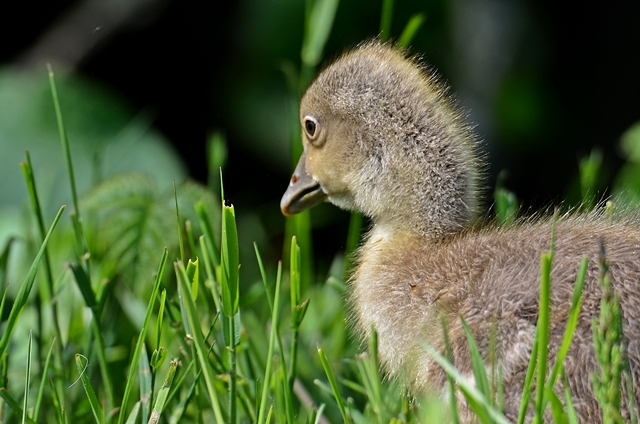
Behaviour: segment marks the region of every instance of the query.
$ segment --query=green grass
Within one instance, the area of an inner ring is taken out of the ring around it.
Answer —
[[[374,332],[365,353],[355,347],[345,326],[345,279],[362,230],[362,217],[353,214],[346,239],[346,255],[338,256],[328,276],[315,274],[311,249],[311,225],[308,213],[288,222],[282,262],[265,264],[256,244],[254,250],[261,278],[257,282],[244,278],[239,253],[252,247],[240,245],[234,207],[212,196],[212,191],[224,199],[224,187],[211,180],[208,189],[191,183],[160,191],[141,175],[114,176],[82,197],[77,193],[72,153],[67,139],[54,76],[50,68],[50,82],[67,171],[72,210],[65,225],[62,206],[54,217],[45,216],[39,199],[37,170],[33,169],[29,152],[21,166],[30,200],[32,225],[21,240],[11,239],[0,253],[1,324],[0,349],[0,423],[105,423],[315,423],[334,422],[363,423],[409,423],[457,421],[456,395],[448,396],[452,403],[445,406],[438,398],[412,399],[397,381],[384,379],[378,368],[377,338]],[[527,373],[518,423],[530,414],[539,423],[547,410],[557,423],[576,423],[568,390],[562,402],[553,390],[563,378],[563,365],[577,324],[587,265],[586,259],[580,264],[565,334],[550,372],[539,364],[547,362],[548,315],[553,249],[541,253],[540,313],[531,362]],[[621,384],[631,384],[626,377],[618,300],[609,285],[605,254],[599,262],[604,295],[601,315],[593,330],[601,372],[593,380],[608,423],[620,422]],[[500,372],[493,367],[489,376],[470,332],[466,329],[476,385],[472,385],[449,363],[450,353],[424,347],[447,372],[450,391],[459,390],[482,423],[508,422],[501,412]],[[300,71],[289,74],[292,89],[300,93],[316,70],[336,12],[337,0],[308,1]],[[516,218],[518,206],[514,195],[501,188],[496,191],[497,221],[508,226]],[[600,163],[597,154],[581,165],[583,203],[593,205],[592,193]],[[208,162],[215,174],[227,158],[224,140],[218,133],[211,138]],[[411,18],[399,40],[407,46],[425,17],[420,13]],[[380,36],[388,40],[394,2],[384,1]],[[30,253],[30,263],[25,268],[8,259],[20,249]],[[14,286],[6,279],[13,267],[25,270],[21,285]]]

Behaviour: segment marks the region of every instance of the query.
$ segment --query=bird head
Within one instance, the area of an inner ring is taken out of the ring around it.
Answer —
[[[397,226],[409,225],[421,233],[437,238],[468,226],[475,203],[475,183],[478,173],[474,137],[450,103],[438,81],[413,59],[397,48],[376,42],[369,42],[344,55],[321,72],[305,93],[300,104],[300,122],[302,130],[303,153],[281,202],[281,210],[287,217],[327,200],[343,209],[361,212],[379,224],[386,223]]]

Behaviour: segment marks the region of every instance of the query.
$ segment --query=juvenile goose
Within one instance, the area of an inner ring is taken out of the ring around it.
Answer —
[[[356,268],[351,278],[353,318],[356,330],[365,340],[371,327],[378,332],[380,364],[389,375],[400,374],[414,393],[445,389],[445,376],[421,346],[423,340],[443,352],[441,319],[447,320],[455,366],[465,375],[472,376],[467,343],[460,318],[466,319],[488,367],[491,333],[495,331],[496,365],[502,369],[505,414],[513,420],[517,417],[521,391],[535,333],[538,311],[540,253],[549,250],[552,233],[552,220],[531,221],[501,229],[472,229],[482,164],[478,156],[475,136],[446,98],[443,88],[413,59],[394,47],[371,41],[346,54],[322,71],[306,92],[299,107],[304,150],[280,206],[287,217],[326,200],[341,208],[363,213],[372,220],[372,227],[359,250]],[[601,413],[593,393],[590,374],[596,371],[591,324],[599,312],[600,297],[597,260],[601,239],[606,247],[614,289],[620,296],[636,405],[640,400],[640,232],[632,218],[617,221],[595,214],[585,216],[573,215],[558,219],[552,279],[550,353],[549,364],[553,362],[565,327],[579,261],[586,255],[590,259],[579,324],[564,368],[580,422],[601,423]],[[623,416],[628,417],[628,407],[623,400]]]

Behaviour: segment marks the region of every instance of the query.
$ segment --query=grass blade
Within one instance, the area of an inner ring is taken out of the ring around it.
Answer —
[[[394,0],[383,0],[381,16],[379,34],[380,40],[384,42],[389,40],[391,36],[391,28],[393,13],[394,4]]]
[[[209,217],[204,202],[198,202],[195,206],[196,213],[198,217],[204,240],[206,244],[207,250],[209,253],[208,257],[213,265],[214,269],[220,267],[219,261],[220,255],[216,248],[214,233],[210,223]]]
[[[422,346],[433,359],[442,367],[444,371],[454,379],[470,405],[475,404],[474,411],[482,410],[488,417],[490,422],[500,424],[510,424],[506,417],[489,403],[488,399],[478,390],[464,377],[459,373],[457,369],[431,346],[422,342]]]
[[[133,408],[126,421],[125,424],[136,424],[138,416],[140,411],[141,405],[141,401],[135,403]],[[145,422],[143,417],[143,422]]]
[[[581,158],[579,162],[579,174],[581,194],[581,208],[585,210],[592,210],[596,203],[596,197],[599,179],[601,172],[603,159],[602,152],[594,148],[589,156]]]
[[[66,417],[62,402],[60,400],[56,386],[52,378],[50,378],[49,381],[50,390],[52,403],[54,408],[57,414],[59,424],[66,424]]]
[[[522,397],[520,402],[520,406],[518,418],[517,423],[522,424],[525,422],[526,414],[529,405],[529,401],[531,397],[531,386],[536,369],[537,363],[538,341],[538,337],[536,333],[531,351],[531,355],[530,360],[528,366],[524,384]]]
[[[140,358],[138,363],[137,372],[139,379],[139,384],[140,400],[134,404],[134,408],[136,417],[141,409],[141,422],[148,422],[150,414],[151,405],[150,404],[153,398],[153,375],[148,358],[147,351],[145,344],[143,343],[141,347],[141,351]],[[134,413],[133,410],[129,415],[127,421],[131,420],[131,418]]]
[[[46,233],[46,228],[44,222],[44,215],[42,211],[36,187],[36,183],[30,156],[29,151],[25,151],[26,158],[26,162],[20,164],[24,178],[27,184],[27,189],[31,203],[32,209],[36,218],[40,238],[43,239]],[[61,333],[58,320],[58,313],[57,302],[53,301],[54,297],[54,285],[49,254],[48,250],[46,250],[43,259],[44,263],[48,294],[51,300],[51,309],[52,321],[57,340],[61,341]]]
[[[1,397],[12,412],[16,415],[21,417],[25,416],[22,408],[19,404],[9,393],[6,388],[0,388],[0,399]],[[26,416],[26,422],[30,424],[36,424],[36,422],[30,418]]]
[[[163,410],[178,366],[180,362],[178,359],[174,359],[170,362],[168,374],[166,378],[158,392],[158,396],[154,404],[152,414],[149,420],[149,424],[155,424],[159,422],[161,414]]]
[[[518,208],[518,202],[515,194],[501,187],[497,187],[494,193],[494,211],[496,220],[498,225],[502,226],[510,224],[514,222],[517,216]],[[499,180],[497,184],[501,184]]]
[[[90,407],[97,423],[104,424],[105,420],[104,414],[96,395],[89,381],[86,371],[88,364],[87,358],[80,354],[76,354],[76,366],[79,373],[82,384],[89,400]]]
[[[234,209],[233,205],[226,206],[224,199],[224,192],[222,176],[222,169],[220,175],[222,207],[221,221],[222,225],[221,234],[221,276],[222,302],[223,312],[226,317],[223,321],[223,326],[228,357],[229,391],[229,423],[235,424],[237,420],[237,389],[236,385],[237,359],[236,347],[239,342],[238,314],[239,306],[239,254],[238,237]]]
[[[404,48],[409,47],[412,41],[424,22],[426,18],[425,13],[419,13],[412,16],[407,24],[398,40],[398,46]]]
[[[25,385],[23,403],[23,408],[22,423],[24,424],[28,417],[27,413],[28,407],[29,389],[30,385],[31,367],[31,357],[33,341],[33,336],[31,330],[29,333],[27,359],[25,381]]]
[[[78,198],[74,172],[67,135],[65,129],[55,81],[54,73],[51,64],[47,63],[50,86],[53,100],[59,134],[61,141],[71,189],[74,212],[79,222],[80,219],[80,214],[78,204]]]
[[[450,374],[446,373],[448,383],[449,391],[450,404],[449,406],[453,424],[458,424],[459,422],[458,412],[457,405],[457,398],[455,392],[455,382],[453,378]],[[443,330],[443,337],[445,349],[446,360],[453,364],[453,351],[451,346],[447,324],[445,319],[443,318],[441,322]]]
[[[344,422],[347,423],[352,423],[351,417],[348,413],[338,386],[336,378],[334,373],[324,352],[318,344],[318,354],[321,360],[322,365],[324,369],[330,384],[331,388]]]
[[[350,218],[347,239],[345,247],[345,256],[344,279],[346,280],[354,263],[355,256],[355,252],[360,242],[364,218],[362,214],[354,212],[352,212]]]
[[[40,409],[41,407],[47,379],[46,378],[48,374],[51,362],[53,356],[54,348],[56,341],[55,338],[51,344],[48,351],[41,374],[41,381],[35,406],[33,416],[34,421],[38,421]]]
[[[234,207],[225,205],[223,200],[222,204],[221,261],[222,272],[221,273],[221,282],[223,306],[223,312],[228,317],[232,317],[236,315],[238,311],[239,299],[239,258],[238,239]],[[222,186],[222,174],[221,177],[221,191],[223,197],[224,193]]]
[[[9,344],[9,341],[18,318],[25,306],[34,283],[39,264],[43,256],[52,233],[56,226],[65,208],[66,207],[62,206],[56,216],[44,239],[42,244],[23,282],[15,299],[14,304],[9,314],[0,343],[0,358],[5,355]]]
[[[180,253],[180,258],[183,263],[186,263],[185,256],[184,245],[183,241],[182,232],[182,228],[178,202],[178,198],[176,185],[173,181],[175,207],[177,223],[178,236]]]
[[[205,345],[202,333],[200,329],[200,323],[197,309],[190,292],[190,284],[184,266],[181,262],[176,262],[174,266],[177,277],[178,284],[178,288],[184,310],[184,314],[187,318],[191,333],[186,335],[193,339],[198,361],[200,365],[202,374],[204,378],[208,394],[216,420],[220,423],[224,422],[217,392],[214,383],[215,378],[208,360],[208,350]]]
[[[4,247],[0,256],[0,292],[6,295],[7,281],[7,268],[9,255],[11,251],[12,246],[16,238],[12,237],[8,239],[8,240]],[[0,313],[2,313],[2,309],[0,309]]]
[[[308,67],[315,67],[321,61],[322,53],[332,27],[339,1],[340,0],[316,0],[312,2],[307,1],[307,5],[311,5],[310,9],[307,13],[307,18],[305,21],[305,31],[301,55],[303,63]]]
[[[145,316],[144,324],[140,332],[129,367],[129,372],[118,419],[118,423],[124,423],[126,412],[126,408],[130,393],[132,389],[139,362],[142,349],[153,311],[158,292],[160,287],[165,266],[168,254],[166,247],[163,252],[156,276],[153,290],[149,302]]]
[[[556,355],[556,361],[546,384],[547,390],[552,390],[560,374],[564,360],[568,353],[578,321],[581,310],[582,293],[586,279],[588,263],[588,258],[583,258],[580,264],[576,278],[569,316],[561,345]]]
[[[262,391],[258,411],[258,424],[264,424],[265,422],[269,422],[265,417],[265,413],[267,413],[267,405],[268,391],[270,386],[272,373],[271,371],[277,335],[277,328],[279,320],[280,302],[280,291],[282,268],[282,263],[279,261],[275,287],[274,301],[272,309],[271,324],[272,322],[271,328],[264,375]],[[257,247],[255,247],[259,263],[262,263]],[[265,279],[263,282],[266,288],[267,284]],[[267,277],[263,272],[263,278]]]
[[[545,403],[545,393],[544,384],[546,377],[546,366],[548,354],[550,303],[551,277],[552,252],[544,252],[541,256],[541,263],[540,267],[541,271],[540,294],[539,314],[538,318],[537,327],[538,350],[537,355],[537,365],[536,404],[536,414],[533,422],[542,422]]]
[[[290,275],[291,322],[292,337],[289,360],[289,369],[287,374],[288,383],[286,400],[289,419],[293,421],[293,392],[296,375],[298,351],[300,326],[305,315],[309,304],[309,298],[301,303],[301,261],[300,248],[296,242],[295,235],[291,240]]]
[[[479,352],[477,345],[467,324],[463,317],[460,317],[467,338],[467,342],[470,354],[472,367],[474,375],[476,388],[491,402],[491,390],[483,360]]]

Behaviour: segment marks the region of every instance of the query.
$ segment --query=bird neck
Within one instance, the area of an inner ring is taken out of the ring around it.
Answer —
[[[394,222],[382,221],[374,222],[370,231],[364,239],[364,245],[386,247],[395,245],[400,246],[408,242],[419,242],[420,244],[429,243],[436,243],[441,239],[436,237],[432,237],[419,229],[411,225],[399,225]]]
[[[405,189],[397,190],[395,195],[385,202],[379,202],[384,206],[371,215],[374,226],[374,231],[382,235],[398,234],[409,235],[422,238],[432,242],[448,239],[466,231],[472,227],[476,214],[476,194],[471,182],[465,182],[452,183],[450,187],[433,187],[420,182],[415,182],[412,186],[427,186],[426,190],[422,188],[415,190],[411,190],[411,185],[404,185]],[[467,190],[458,190],[463,186]]]

